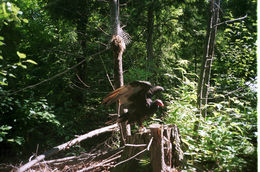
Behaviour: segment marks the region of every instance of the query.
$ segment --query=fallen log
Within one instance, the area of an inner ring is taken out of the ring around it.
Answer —
[[[23,172],[28,169],[32,167],[32,166],[46,158],[51,156],[63,150],[69,149],[69,148],[78,143],[82,141],[97,135],[108,132],[114,131],[119,129],[117,122],[116,124],[115,124],[98,129],[92,131],[83,135],[79,136],[76,138],[65,143],[60,145],[53,148],[48,151],[45,152],[41,155],[37,156],[34,160],[30,161],[24,165],[18,168],[17,172]]]

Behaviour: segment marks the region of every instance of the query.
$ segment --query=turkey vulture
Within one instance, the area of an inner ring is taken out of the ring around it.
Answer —
[[[144,81],[134,81],[117,89],[112,92],[105,97],[102,103],[105,104],[109,105],[117,101],[119,101],[121,107],[129,110],[125,113],[121,114],[121,115],[117,120],[117,122],[128,122],[129,124],[133,123],[137,123],[138,125],[142,126],[142,122],[147,118],[152,116],[157,110],[160,106],[164,106],[163,102],[161,100],[157,99],[153,101],[151,98],[156,92],[165,90],[160,86],[152,86],[150,82]]]

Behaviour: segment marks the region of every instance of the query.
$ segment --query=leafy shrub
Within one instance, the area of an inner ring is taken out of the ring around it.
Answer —
[[[215,171],[245,171],[256,170],[256,136],[257,126],[256,128],[257,115],[256,108],[251,106],[247,99],[229,96],[229,99],[220,99],[223,101],[217,102],[211,101],[208,108],[210,112],[206,118],[199,115],[194,102],[196,102],[196,83],[190,80],[186,77],[181,77],[185,80],[181,80],[181,85],[177,88],[173,88],[171,91],[177,92],[175,99],[168,107],[168,112],[169,116],[165,119],[167,123],[173,123],[177,124],[180,130],[184,146],[186,158],[186,169],[208,170],[211,169]],[[243,93],[248,97],[250,96],[251,100],[255,100],[256,93],[251,89],[247,88]],[[171,93],[165,95],[168,96],[169,100],[172,100]],[[225,97],[225,95],[218,95],[218,97]]]

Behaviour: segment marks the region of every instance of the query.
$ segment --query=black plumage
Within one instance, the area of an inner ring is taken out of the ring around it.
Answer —
[[[143,121],[148,118],[150,117],[158,110],[159,106],[164,106],[163,102],[161,100],[157,99],[153,101],[151,98],[156,93],[164,90],[163,87],[159,86],[152,86],[150,82],[144,81],[134,81],[117,89],[112,92],[105,97],[102,103],[105,104],[109,105],[117,101],[119,101],[120,105],[125,109],[127,109],[127,112],[122,114],[121,115],[118,119],[117,122],[126,122],[131,124],[132,123],[136,123],[141,126]]]

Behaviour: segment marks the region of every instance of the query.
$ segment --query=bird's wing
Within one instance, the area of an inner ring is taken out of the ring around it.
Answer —
[[[120,104],[125,106],[126,107],[130,105],[135,101],[137,101],[141,99],[145,99],[146,94],[148,90],[152,88],[152,84],[146,81],[134,81],[130,83],[115,90],[110,93],[104,98],[102,103],[105,104],[109,105],[119,100]]]
[[[164,91],[164,88],[160,86],[154,86],[156,87],[152,87],[152,88],[148,90],[147,95],[148,98],[150,98],[155,94],[161,91]]]

